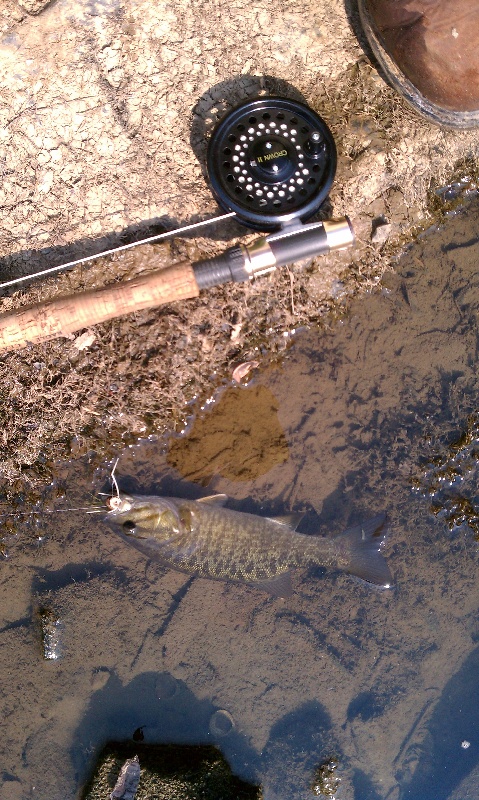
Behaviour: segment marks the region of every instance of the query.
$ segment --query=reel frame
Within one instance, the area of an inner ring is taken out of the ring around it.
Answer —
[[[212,192],[220,207],[226,211],[234,212],[243,225],[261,231],[276,231],[295,222],[301,224],[313,216],[320,208],[327,197],[335,176],[337,161],[337,154],[334,139],[325,121],[305,104],[285,98],[269,96],[243,102],[223,117],[214,129],[209,142],[207,154],[207,170]]]

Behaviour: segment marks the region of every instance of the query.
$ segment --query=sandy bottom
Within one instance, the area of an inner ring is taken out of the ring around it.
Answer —
[[[299,334],[280,363],[253,375],[249,384],[229,388],[193,420],[184,435],[125,448],[116,470],[120,486],[127,491],[195,496],[221,491],[231,496],[231,507],[260,514],[305,510],[304,532],[332,535],[385,509],[390,523],[385,554],[394,577],[394,588],[380,591],[346,575],[317,568],[294,575],[294,596],[279,600],[250,588],[191,578],[149,562],[115,536],[98,515],[76,512],[5,518],[4,542],[7,553],[0,570],[0,712],[3,722],[1,800],[74,800],[92,771],[97,753],[108,740],[130,739],[142,727],[145,742],[218,744],[237,776],[262,783],[265,800],[298,800],[313,797],[311,786],[318,763],[338,758],[339,800],[463,800],[477,796],[479,627],[477,575],[477,351],[479,292],[476,204],[418,240],[377,292],[354,302],[350,312],[327,331]],[[39,508],[46,511],[97,503],[99,490],[109,491],[110,466],[92,451],[86,458],[57,466],[55,481],[46,488]],[[17,512],[31,511],[27,500],[17,497]],[[260,447],[255,426],[258,418],[265,419]]]

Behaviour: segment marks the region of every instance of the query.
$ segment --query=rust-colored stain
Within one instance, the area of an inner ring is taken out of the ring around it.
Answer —
[[[202,483],[207,482],[217,474],[230,480],[241,481],[250,481],[266,473],[273,467],[286,461],[289,455],[287,441],[278,419],[278,403],[273,393],[265,386],[253,386],[245,388],[237,387],[228,388],[211,410],[196,418],[190,432],[185,436],[172,440],[169,448],[168,461],[185,479]]]

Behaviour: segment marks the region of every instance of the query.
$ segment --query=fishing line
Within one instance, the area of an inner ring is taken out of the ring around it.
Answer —
[[[49,509],[39,510],[34,510],[26,512],[11,512],[0,514],[0,518],[14,516],[26,516],[62,513],[74,511],[86,511],[86,513],[98,513],[106,511],[102,505],[97,507],[81,507],[47,510]]]
[[[73,507],[58,509],[47,509],[37,510],[0,513],[0,519],[7,517],[26,516],[61,513],[77,511],[84,511],[88,514],[102,513],[106,512],[105,506],[102,505],[94,506],[80,507]],[[117,496],[115,499],[119,501],[120,499],[120,492],[118,483],[115,476],[115,472],[120,459],[119,456],[115,461],[110,476],[112,484]],[[110,494],[103,492],[98,492],[99,495],[111,498]]]
[[[84,257],[37,272],[7,281],[0,284],[0,289],[6,288],[33,279],[46,276],[100,258],[118,253],[145,244],[150,244],[205,226],[211,225],[217,222],[222,221],[235,216],[235,212],[230,212],[213,218],[183,226],[171,231],[169,231],[121,246],[100,252],[96,254]]]
[[[119,462],[120,458],[118,457],[115,462],[112,469],[110,477],[111,479],[112,484],[112,488],[116,490],[117,499],[119,500],[120,498],[120,492],[118,484],[114,473]]]

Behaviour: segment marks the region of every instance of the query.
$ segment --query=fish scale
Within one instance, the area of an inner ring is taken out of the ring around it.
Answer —
[[[218,562],[226,557],[230,566],[224,570],[224,578],[234,573],[235,577],[250,582],[272,578],[294,566],[299,566],[296,556],[291,528],[269,519],[220,508],[198,506],[193,513],[193,523],[191,534],[198,537],[197,566],[203,573],[214,576],[218,575]],[[282,531],[283,527],[287,527],[286,535]],[[202,559],[203,552],[207,558]]]

